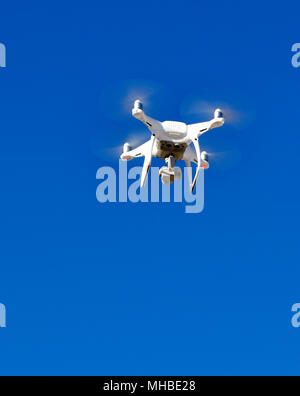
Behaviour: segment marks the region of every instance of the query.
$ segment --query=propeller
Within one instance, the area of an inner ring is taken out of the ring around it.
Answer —
[[[209,159],[212,166],[210,167],[213,169],[228,171],[237,167],[240,162],[242,155],[240,147],[233,143],[230,145],[224,141],[224,146],[218,148],[219,144],[215,144],[211,149],[207,149]]]
[[[230,98],[226,100],[205,100],[197,95],[186,97],[183,101],[180,110],[181,117],[185,122],[190,123],[205,121],[212,119],[217,108],[220,108],[225,119],[225,126],[230,128],[218,131],[218,133],[208,133],[201,136],[201,146],[207,151],[213,169],[229,170],[235,168],[240,161],[241,157],[241,150],[237,145],[236,133],[241,134],[246,128],[253,118],[254,112],[250,105],[246,105],[243,98]],[[225,132],[227,136],[221,136]]]
[[[107,86],[102,92],[100,96],[100,109],[104,116],[115,121],[122,121],[127,120],[136,99],[139,99],[144,104],[147,109],[147,112],[154,115],[154,116],[166,111],[166,107],[172,103],[172,94],[160,84],[154,82],[141,79],[132,79],[130,80],[121,81],[115,84]]]
[[[217,108],[221,108],[224,115],[226,124],[236,129],[242,130],[249,121],[251,117],[251,111],[249,111],[249,106],[247,106],[247,111],[243,110],[241,104],[241,100],[230,100],[232,101],[216,100],[211,101],[195,96],[190,96],[185,98],[181,106],[180,112],[183,119],[191,118],[191,122],[201,122],[201,118],[205,121],[212,118],[214,113]]]
[[[134,131],[134,132],[124,135],[120,138],[120,136],[116,136],[120,142],[118,144],[110,146],[103,146],[103,142],[101,136],[98,136],[96,140],[92,142],[93,150],[97,156],[107,160],[111,160],[115,161],[119,159],[120,155],[123,151],[124,142],[129,143],[130,148],[135,148],[149,140],[149,133],[145,128],[143,129]],[[97,150],[94,149],[97,147]]]
[[[114,160],[118,158],[123,151],[123,146],[124,142],[128,142],[132,148],[134,148],[146,142],[150,138],[149,131],[145,128],[134,129],[133,132],[125,133],[137,124],[131,119],[131,113],[135,100],[139,99],[146,108],[147,113],[158,117],[168,111],[172,106],[173,98],[172,93],[160,84],[154,82],[141,79],[130,79],[106,86],[100,94],[99,107],[103,117],[110,120],[113,130],[110,134],[110,139],[104,139],[103,134],[95,136],[91,146],[96,155],[109,160]],[[110,141],[110,143],[112,135],[118,144],[109,146],[105,144]]]

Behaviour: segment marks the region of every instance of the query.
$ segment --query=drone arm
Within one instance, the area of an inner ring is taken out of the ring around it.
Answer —
[[[144,123],[151,131],[153,131],[161,128],[161,122],[152,118],[147,115],[142,111],[143,112],[134,113],[133,111],[133,116]]]
[[[145,156],[146,152],[148,152],[151,142],[150,140],[145,143],[132,150],[126,151],[124,147],[124,152],[122,153],[120,158],[127,161],[140,157]],[[126,145],[130,146],[129,145],[128,142]]]
[[[142,103],[139,100],[135,101],[134,106],[132,110],[132,115],[137,119],[143,122],[150,130],[151,131],[153,131],[161,129],[161,122],[150,117],[144,113]]]
[[[224,118],[222,117],[217,117],[211,120],[211,121],[193,124],[188,125],[188,132],[192,139],[193,138],[198,137],[210,130],[219,127],[223,126],[224,122]]]
[[[127,142],[124,146],[124,151],[121,155],[121,159],[125,161],[128,161],[134,159],[132,158],[136,158],[144,156],[145,158],[141,176],[141,187],[144,187],[147,177],[151,164],[152,157],[154,144],[156,139],[154,134],[153,133],[150,140],[142,145],[133,150],[127,151],[125,149],[128,144]]]

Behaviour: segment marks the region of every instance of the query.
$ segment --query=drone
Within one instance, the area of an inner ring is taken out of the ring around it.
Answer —
[[[168,121],[161,122],[150,117],[144,113],[142,101],[136,99],[132,112],[133,116],[144,123],[151,133],[151,137],[149,141],[132,150],[129,143],[124,144],[121,159],[127,161],[140,157],[145,157],[141,177],[141,187],[144,187],[151,164],[152,157],[156,157],[165,160],[166,165],[159,170],[159,175],[163,184],[170,184],[176,180],[181,179],[182,175],[181,169],[176,166],[176,161],[184,160],[187,168],[188,178],[191,192],[193,192],[201,169],[209,169],[209,163],[208,155],[206,151],[201,152],[199,142],[199,137],[203,134],[212,129],[223,126],[224,122],[223,112],[219,109],[215,110],[213,119],[207,122],[188,124],[182,122]],[[191,163],[195,163],[197,166],[194,178],[192,176],[192,170]],[[195,150],[191,147],[191,143],[193,143]]]

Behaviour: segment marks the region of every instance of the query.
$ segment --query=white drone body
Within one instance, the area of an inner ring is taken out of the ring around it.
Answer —
[[[157,157],[165,160],[167,166],[160,169],[159,174],[164,184],[169,184],[181,177],[181,170],[175,166],[177,160],[184,160],[188,170],[188,174],[191,191],[193,192],[200,170],[209,168],[208,155],[205,151],[201,152],[199,144],[199,136],[212,129],[224,125],[224,120],[222,112],[219,108],[214,113],[214,117],[211,121],[192,124],[188,125],[182,122],[168,121],[160,122],[144,114],[142,102],[136,99],[132,111],[132,115],[144,123],[152,133],[150,140],[135,149],[131,150],[129,143],[125,143],[121,157],[122,160],[129,160],[139,157],[145,157],[141,178],[141,188],[145,183],[151,164],[152,157]],[[191,163],[197,164],[196,175],[192,179],[192,172]],[[190,146],[191,142],[194,145],[195,151]]]

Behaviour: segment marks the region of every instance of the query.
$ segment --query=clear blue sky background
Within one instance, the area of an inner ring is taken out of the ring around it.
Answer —
[[[0,41],[7,46],[7,69],[0,69],[0,132],[1,205],[0,300],[7,308],[7,329],[0,329],[0,374],[142,375],[261,374],[300,374],[300,330],[291,327],[291,305],[300,301],[299,237],[299,158],[300,134],[298,121],[300,70],[291,66],[291,45],[299,41],[299,1],[287,1],[281,4],[273,2],[207,1],[53,1],[2,2],[0,12]],[[133,79],[163,87],[163,96],[150,106],[154,117],[191,122],[181,114],[182,104],[191,94],[205,100],[226,101],[239,109],[248,118],[238,128],[230,123],[202,138],[203,145],[235,153],[224,166],[212,165],[205,178],[205,211],[197,215],[184,214],[184,204],[99,204],[95,198],[97,169],[101,166],[117,166],[117,159],[101,155],[102,149],[122,143],[130,131],[143,128],[131,116],[120,112],[121,88]]]

